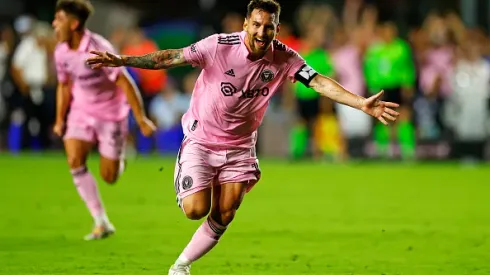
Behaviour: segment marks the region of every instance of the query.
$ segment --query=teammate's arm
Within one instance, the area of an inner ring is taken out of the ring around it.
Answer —
[[[184,57],[183,49],[170,49],[153,52],[145,55],[136,56],[124,55],[116,55],[108,52],[92,51],[90,52],[95,55],[87,60],[87,64],[91,65],[95,69],[103,67],[117,67],[124,66],[145,69],[154,69],[152,70],[167,69],[188,64],[188,63]]]
[[[64,131],[65,118],[70,105],[71,99],[71,84],[68,82],[59,82],[57,86],[56,97],[56,120],[54,128],[54,131],[57,135],[62,136]]]
[[[135,118],[142,132],[146,136],[150,136],[156,128],[151,121],[146,116],[140,92],[135,83],[131,79],[125,70],[119,74],[116,80],[116,85],[118,85],[124,92],[133,112]]]
[[[383,94],[383,90],[377,94],[367,98],[354,94],[347,90],[334,80],[326,76],[319,74],[308,65],[304,64],[296,73],[294,77],[296,80],[313,89],[317,92],[337,102],[360,110],[376,118],[384,124],[388,124],[385,118],[394,122],[399,114],[391,108],[396,108],[400,105],[390,102],[385,102],[380,100]]]

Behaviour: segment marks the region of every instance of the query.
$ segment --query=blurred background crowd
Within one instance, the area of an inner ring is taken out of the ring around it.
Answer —
[[[310,158],[340,161],[351,159],[384,158],[405,160],[454,158],[473,161],[488,159],[490,71],[489,11],[490,1],[482,0],[413,1],[405,0],[326,0],[322,1],[282,1],[281,29],[278,39],[300,53],[310,65],[318,71],[335,79],[348,89],[365,97],[384,89],[385,99],[401,103],[399,122],[389,127],[383,127],[361,112],[332,102],[299,84],[287,84],[274,96],[263,125],[259,131],[258,151],[262,156],[297,159]],[[54,37],[50,26],[55,1],[24,1],[2,0],[2,7],[9,5],[0,15],[3,24],[0,34],[0,151],[43,150],[61,149],[61,141],[51,131],[54,120],[56,79],[53,61]],[[171,5],[163,1],[94,1],[95,14],[88,24],[90,29],[100,33],[110,40],[121,54],[139,55],[162,49],[183,47],[212,33],[241,31],[247,1],[183,0]],[[188,107],[198,70],[184,67],[166,71],[130,70],[142,93],[147,112],[160,129],[153,138],[144,138],[133,124],[128,150],[132,148],[142,154],[149,153],[176,154],[182,137],[180,118]]]

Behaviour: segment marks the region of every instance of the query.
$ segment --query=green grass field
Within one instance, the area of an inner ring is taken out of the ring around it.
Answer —
[[[229,274],[268,275],[277,274],[436,275],[490,274],[490,169],[485,167],[466,169],[454,164],[412,165],[390,164],[372,164],[338,165],[319,163],[288,164],[284,162],[262,160],[261,164],[263,180],[246,197],[236,219],[215,250],[192,266],[193,275]],[[176,205],[173,187],[173,159],[141,158],[130,162],[129,169],[116,186],[100,185],[107,210],[118,231],[112,238],[95,242],[85,242],[81,238],[91,230],[92,222],[73,185],[64,158],[60,155],[39,156],[27,155],[17,157],[4,155],[0,159],[0,274],[118,274],[122,275],[159,274],[166,275],[169,267],[184,247],[200,222],[187,221]],[[99,173],[96,159],[89,162],[93,172]]]

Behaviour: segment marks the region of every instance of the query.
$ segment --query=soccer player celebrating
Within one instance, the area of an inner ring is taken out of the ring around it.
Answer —
[[[185,136],[177,160],[175,172],[175,188],[179,205],[189,219],[198,220],[207,217],[169,271],[170,275],[183,275],[190,274],[190,265],[211,250],[217,243],[233,219],[246,193],[255,185],[261,176],[255,151],[257,129],[261,123],[270,99],[279,87],[287,80],[298,81],[333,100],[361,110],[387,124],[387,120],[394,121],[399,114],[391,108],[399,107],[394,103],[381,101],[382,92],[367,99],[349,92],[333,80],[317,73],[297,53],[275,39],[280,28],[279,24],[280,6],[275,0],[253,0],[248,4],[247,15],[243,24],[244,31],[230,34],[215,34],[185,48],[160,51],[141,56],[121,56],[102,51],[93,51],[94,56],[86,61],[95,68],[127,66],[150,69],[165,69],[188,64],[201,67],[202,71],[196,83],[192,96],[190,108],[182,119]]]
[[[113,51],[111,44],[99,35],[91,32],[85,28],[85,23],[93,9],[89,1],[85,0],[59,0],[56,5],[56,13],[52,24],[59,42],[54,52],[58,79],[56,123],[53,130],[56,134],[63,137],[69,166],[77,189],[89,210],[94,220],[95,226],[92,232],[84,238],[88,240],[101,239],[114,233],[115,229],[107,217],[98,189],[95,179],[86,167],[86,159],[95,141],[99,143],[101,177],[108,183],[115,183],[124,168],[124,150],[128,123],[127,119],[129,110],[126,101],[130,104],[143,134],[147,136],[151,135],[154,130],[154,126],[144,113],[139,92],[124,70],[120,68],[106,68],[94,70],[84,62],[89,55],[90,50]],[[65,128],[65,116],[67,116],[66,129]]]

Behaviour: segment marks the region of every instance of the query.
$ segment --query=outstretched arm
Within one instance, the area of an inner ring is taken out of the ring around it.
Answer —
[[[86,63],[94,69],[105,67],[118,67],[123,66],[154,70],[163,69],[167,69],[179,66],[186,65],[198,66],[204,69],[213,65],[217,51],[218,39],[218,35],[211,35],[189,46],[179,49],[170,49],[153,52],[145,55],[138,56],[118,55],[105,51],[92,51],[93,56],[87,59]]]
[[[354,94],[347,90],[334,80],[326,76],[319,74],[312,68],[305,64],[295,73],[294,77],[296,80],[313,89],[320,94],[329,98],[336,102],[361,110],[367,114],[376,118],[384,124],[388,124],[386,120],[395,121],[400,114],[391,108],[399,108],[398,104],[390,102],[385,102],[380,100],[383,94],[383,90],[377,94],[367,98]]]
[[[121,55],[123,66],[135,67],[145,69],[167,69],[178,66],[187,64],[184,57],[183,49],[172,49],[168,50],[163,50],[155,52],[140,56],[135,56]]]
[[[95,55],[87,60],[87,64],[91,65],[95,69],[103,67],[117,67],[124,66],[145,69],[151,69],[156,70],[163,69],[167,69],[183,65],[190,64],[184,59],[183,49],[169,49],[167,50],[163,50],[139,56],[119,55],[107,52],[93,51],[90,52]]]
[[[342,104],[361,110],[364,103],[366,99],[363,97],[350,92],[344,88],[338,83],[334,80],[321,74],[317,74],[311,81],[309,84],[310,87],[322,95]]]
[[[334,80],[328,77],[318,74],[313,77],[309,86],[319,93],[337,102],[360,110],[376,118],[381,122],[386,125],[389,123],[386,121],[395,121],[399,115],[399,113],[392,109],[400,106],[395,103],[382,101],[380,100],[384,92],[382,91],[368,98],[357,95],[347,90]]]

